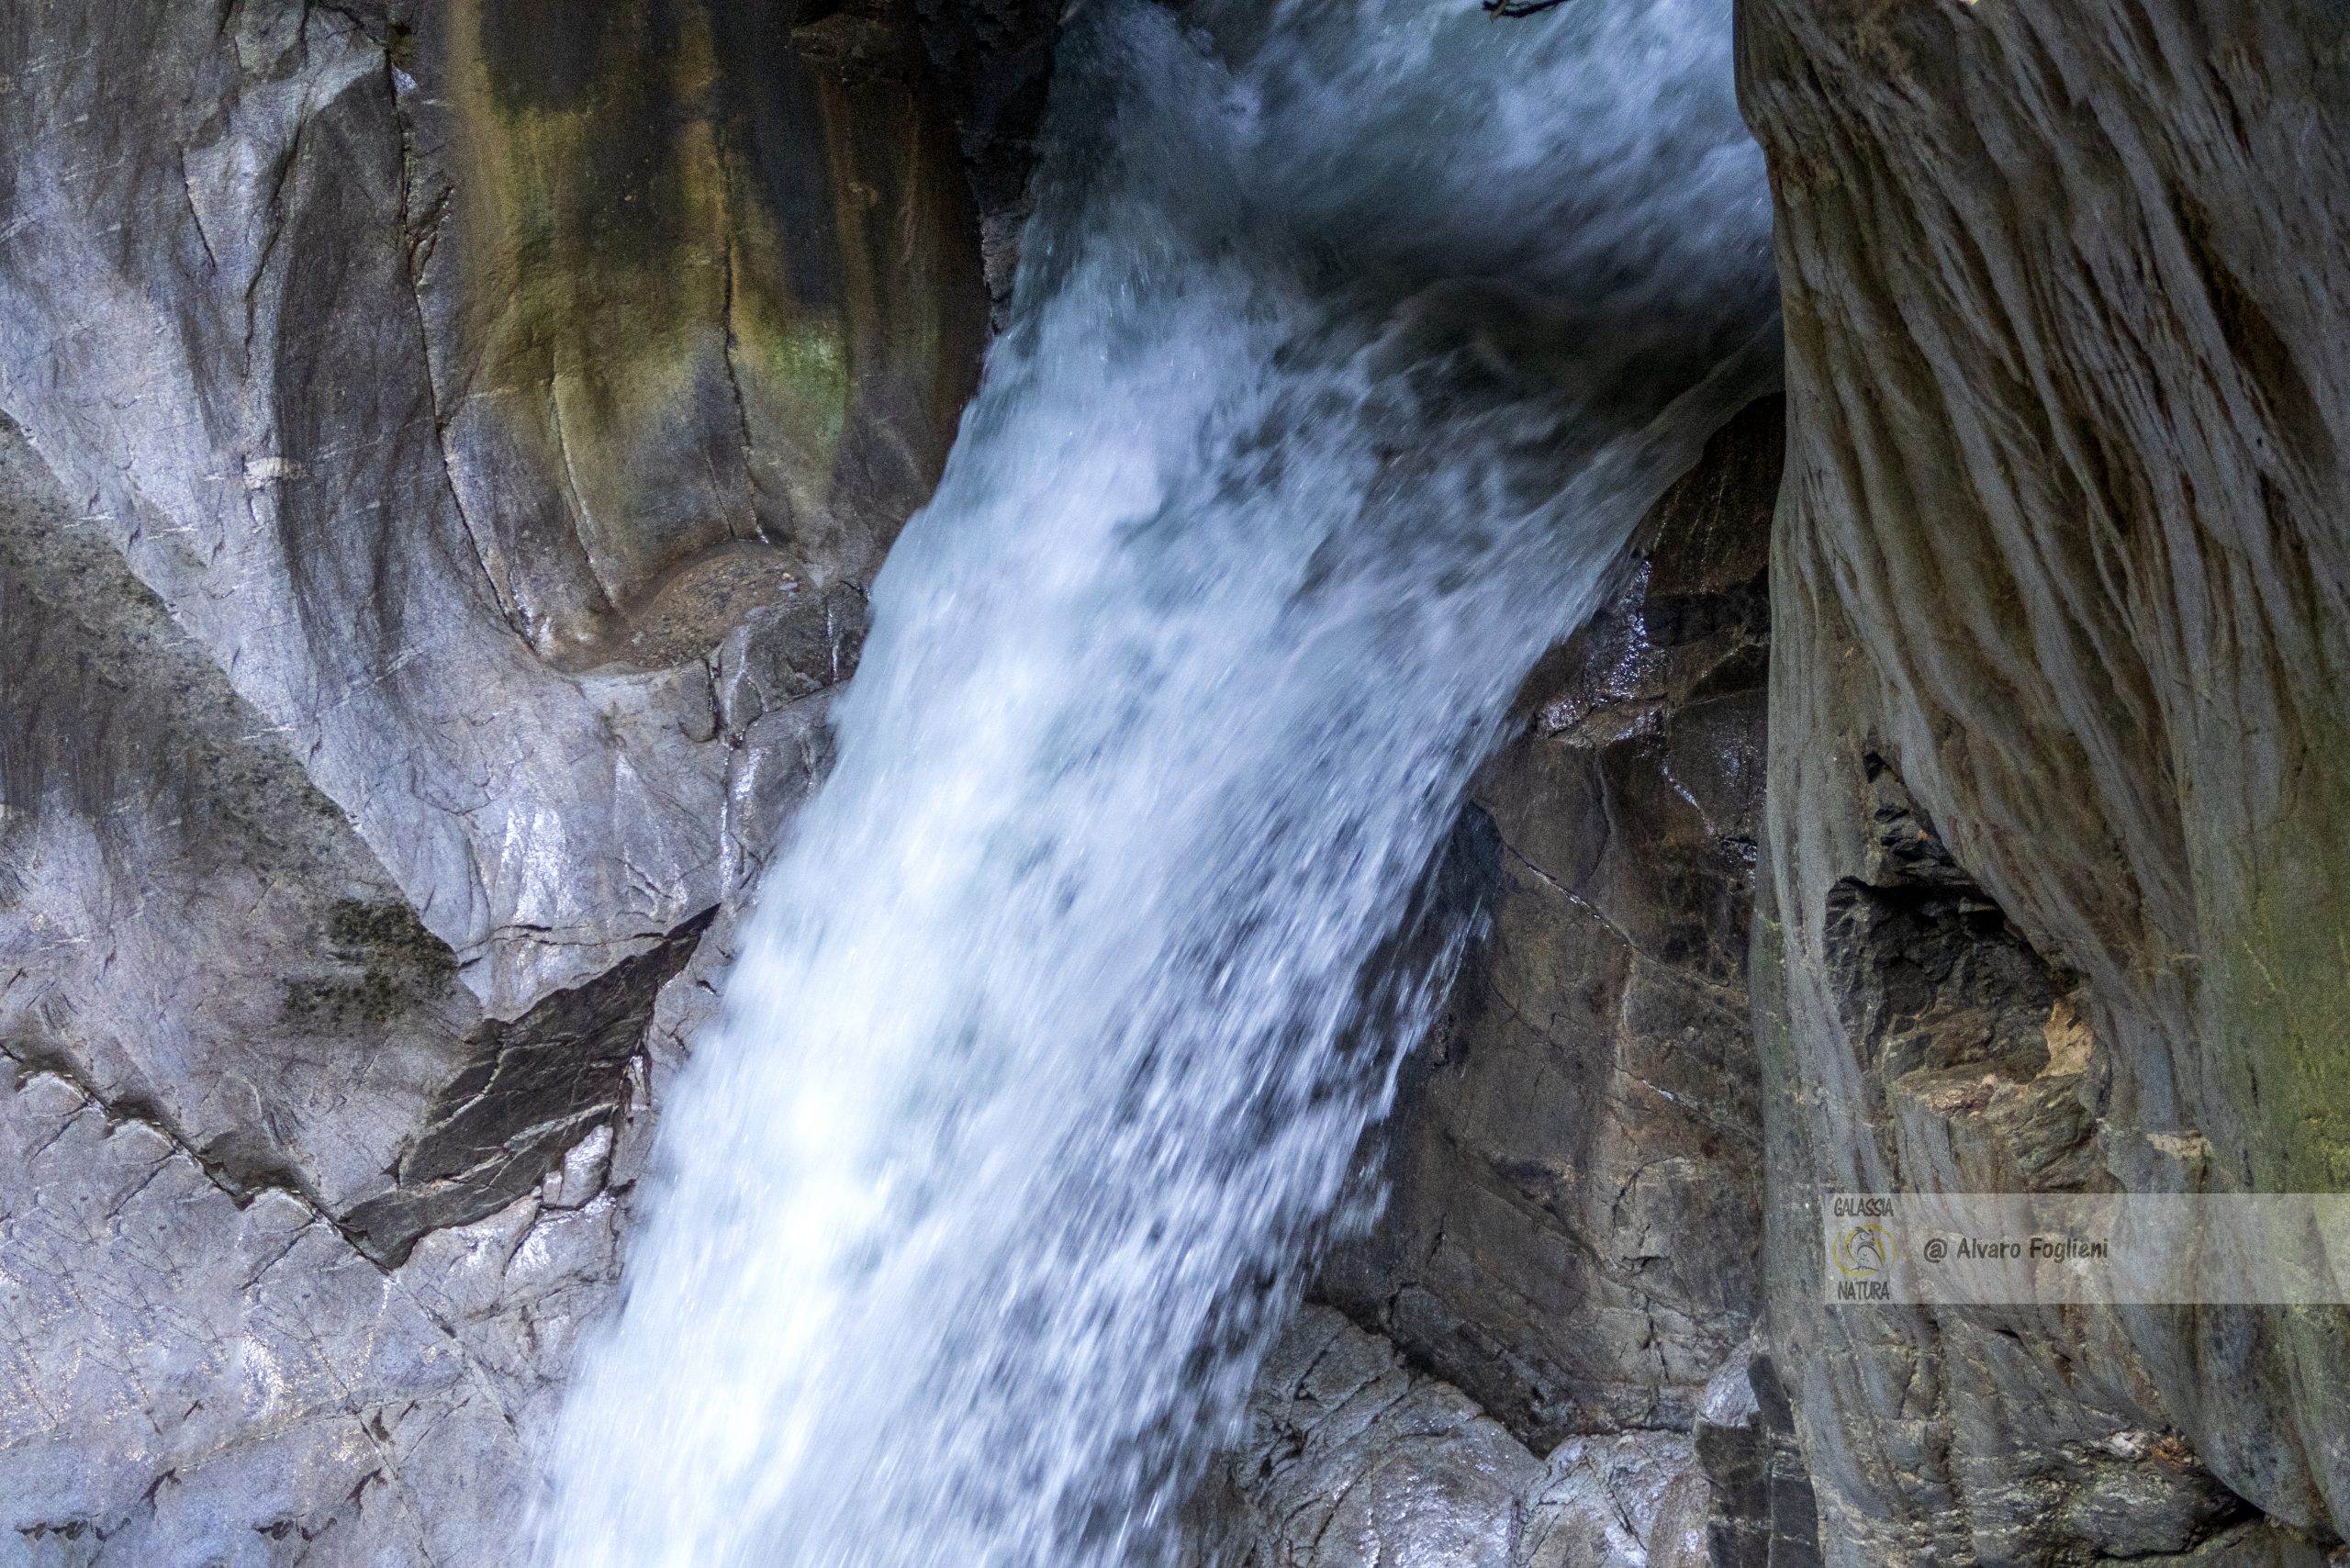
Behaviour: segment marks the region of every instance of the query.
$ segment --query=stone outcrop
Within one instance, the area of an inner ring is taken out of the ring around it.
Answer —
[[[1200,1537],[1229,1568],[1353,1568],[1359,1564],[1445,1564],[1451,1568],[1695,1568],[1708,1562],[1704,1484],[1693,1469],[1690,1438],[1659,1431],[1571,1438],[1541,1462],[1458,1390],[1407,1367],[1389,1344],[1326,1307],[1308,1306],[1298,1315],[1267,1361],[1249,1406],[1248,1442],[1220,1462],[1203,1498]]]
[[[1687,1431],[1707,1380],[1750,1332],[1759,1303],[1761,1149],[1758,1066],[1747,1021],[1746,948],[1762,771],[1768,618],[1764,566],[1782,436],[1775,398],[1734,420],[1643,522],[1622,566],[1623,584],[1591,623],[1542,663],[1521,693],[1519,730],[1479,776],[1471,805],[1498,834],[1488,934],[1457,987],[1442,1027],[1408,1065],[1383,1166],[1393,1197],[1375,1231],[1332,1260],[1321,1293],[1474,1397],[1524,1440],[1545,1451],[1570,1434],[1632,1428]]]
[[[1768,1092],[1772,1342],[1798,1411],[1831,1562],[1859,1564],[2165,1556],[2314,1562],[2350,1518],[2350,1328],[2340,1310],[1830,1311],[1807,1248],[1821,1189],[2338,1191],[2350,1174],[2345,747],[2350,400],[2343,304],[2350,296],[2350,36],[2334,6],[2207,3],[1886,6],[1860,0],[1748,0],[1741,9],[1742,94],[1774,174],[1788,352],[1789,460],[1774,544],[1771,756],[1757,983]]]
[[[30,2],[0,17],[0,1554],[46,1562],[507,1562],[575,1331],[607,1299],[657,1094],[728,960],[736,901],[829,757],[824,714],[863,638],[865,582],[937,473],[988,329],[982,232],[1010,232],[1057,12],[1002,6],[240,0],[216,6]]]
[[[917,0],[923,42],[935,80],[949,96],[961,151],[977,202],[983,266],[994,325],[1002,326],[1017,260],[1019,229],[1029,209],[1028,174],[1035,162],[1052,71],[1053,49],[1065,6],[1055,0]]]
[[[450,948],[428,932],[348,819],[64,495],[10,428],[0,431],[0,1535],[39,1562],[461,1561],[510,1529],[575,1331],[612,1280],[623,1210],[604,1179],[616,1145],[643,1116],[626,1071],[594,1102],[517,1099],[488,1134],[502,1157],[454,1173],[420,1202],[399,1170],[430,1145],[437,1113],[512,1028],[484,1018]],[[645,1019],[618,1007],[603,1027],[644,1031]]]
[[[1762,1072],[1748,1017],[1747,961],[1766,744],[1763,695],[1770,638],[1766,560],[1785,433],[1775,397],[1732,419],[1638,527],[1601,612],[1541,663],[1520,693],[1515,732],[1474,783],[1465,837],[1481,851],[1447,857],[1445,875],[1483,877],[1450,901],[1481,913],[1483,935],[1436,1029],[1405,1064],[1396,1111],[1365,1152],[1392,1194],[1376,1225],[1327,1259],[1309,1306],[1268,1365],[1247,1443],[1222,1464],[1203,1504],[1207,1518],[1270,1565],[1487,1562],[1544,1568],[1637,1568],[1644,1562],[1796,1568],[1817,1562],[1807,1483],[1783,1394],[1751,1341],[1762,1303]]]
[[[457,953],[461,979],[502,1018],[656,944],[723,892],[720,824],[732,786],[761,767],[744,715],[719,713],[709,655],[746,624],[812,689],[833,683],[862,619],[861,587],[940,465],[986,330],[975,207],[911,6],[599,5],[236,2],[221,9],[126,3],[20,6],[0,43],[0,400],[107,539],[353,824],[429,931]]]
[[[1752,0],[1741,8],[1743,95],[1773,169],[1788,337],[1787,469],[1772,542],[1767,805],[1752,817],[1755,1050],[1768,1198],[1749,1376],[1709,1383],[1694,1427],[1715,1562],[2085,1562],[2112,1559],[2314,1564],[2341,1554],[2346,1326],[2340,1309],[1832,1309],[1823,1304],[1816,1203],[1820,1191],[2338,1191],[2345,1175],[2341,819],[2345,616],[2342,199],[2350,72],[2340,18],[2320,7],[1915,6]],[[1628,993],[1570,928],[1532,938],[1505,884],[1492,941],[1400,1113],[1393,1208],[1369,1244],[1335,1263],[1323,1293],[1538,1442],[1605,1419],[1605,1382],[1660,1318],[1586,1329],[1617,1304],[1638,1230],[1598,1224],[1572,1182],[1625,1146],[1601,1086],[1637,1060],[1640,1028],[1608,1013]],[[1615,842],[1577,774],[1511,800],[1531,738],[1514,743],[1480,789],[1511,853],[1566,889]],[[1584,985],[1569,1059],[1581,1075],[1487,1038],[1481,986],[1528,1033],[1525,950]]]

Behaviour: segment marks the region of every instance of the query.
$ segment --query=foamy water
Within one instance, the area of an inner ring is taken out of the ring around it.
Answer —
[[[1518,22],[1431,0],[1196,5],[1181,18],[1130,0],[1094,0],[1069,26],[1014,308],[934,500],[906,530],[875,587],[876,628],[838,718],[839,761],[763,885],[723,1015],[675,1090],[622,1317],[593,1348],[564,1420],[542,1556],[561,1567],[1080,1568],[1163,1562],[1175,1506],[1232,1422],[1356,1147],[1446,974],[1445,956],[1370,987],[1365,962],[1403,915],[1525,670],[1590,609],[1599,570],[1710,425],[1776,371],[1762,174],[1731,104],[1728,0],[1585,0]]]

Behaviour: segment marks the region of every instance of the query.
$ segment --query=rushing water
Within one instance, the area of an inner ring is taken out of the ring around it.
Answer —
[[[1455,0],[1202,0],[1181,17],[1131,0],[1092,0],[1069,25],[1014,308],[934,503],[908,527],[875,588],[876,630],[838,720],[839,763],[767,878],[718,1027],[679,1080],[621,1319],[593,1350],[563,1425],[543,1558],[562,1567],[1089,1568],[1164,1562],[1175,1504],[1234,1420],[1255,1363],[1446,966],[1440,955],[1381,988],[1365,969],[1401,918],[1524,671],[1589,609],[1599,568],[1708,424],[1773,375],[1775,339],[1761,170],[1731,104],[1728,0],[1586,0],[1511,22]]]

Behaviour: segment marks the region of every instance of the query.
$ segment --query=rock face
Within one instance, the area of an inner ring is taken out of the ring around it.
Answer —
[[[1536,670],[1520,696],[1518,731],[1481,774],[1449,876],[1482,872],[1483,885],[1454,897],[1485,911],[1485,934],[1437,1030],[1407,1064],[1395,1114],[1370,1149],[1393,1193],[1376,1226],[1331,1254],[1309,1306],[1266,1369],[1248,1439],[1220,1468],[1201,1505],[1235,1561],[1300,1566],[1482,1562],[1535,1568],[1639,1568],[1642,1563],[1795,1568],[1818,1562],[1810,1496],[1785,1396],[1751,1338],[1760,1309],[1762,1170],[1760,1063],[1749,1025],[1746,964],[1766,741],[1767,554],[1785,431],[1775,397],[1733,419],[1636,531],[1606,608]]]
[[[934,79],[948,93],[962,153],[977,200],[984,270],[994,325],[1002,326],[1017,258],[1019,228],[1029,208],[1028,174],[1035,163],[1052,70],[1053,49],[1064,6],[1052,0],[917,0],[923,40]]]
[[[733,4],[563,6],[523,0],[429,6],[239,0],[223,9],[127,4],[22,6],[1,36],[0,400],[138,575],[341,807],[475,991],[502,1018],[655,944],[722,894],[719,823],[731,784],[758,764],[717,709],[708,655],[738,625],[814,690],[839,677],[862,619],[861,585],[937,473],[985,327],[974,209],[908,6],[839,7],[795,26],[792,8]]]
[[[1591,673],[1534,692],[1555,713],[1503,754],[1479,793],[1508,848],[1491,944],[1399,1114],[1393,1205],[1379,1232],[1334,1261],[1322,1294],[1537,1444],[1685,1409],[1687,1368],[1751,1315],[1761,1337],[1699,1395],[1694,1434],[1715,1562],[2339,1562],[2350,1327],[2340,1309],[1831,1309],[1822,1303],[1816,1203],[1821,1191],[2338,1191],[2345,1173],[2343,846],[2345,589],[2343,313],[2350,31],[2321,6],[1883,5],[1856,0],[1751,0],[1741,10],[1742,90],[1774,176],[1788,346],[1787,453],[1770,576],[1767,801],[1743,832],[1758,861],[1751,974],[1701,964],[1675,978],[1684,995],[1735,995],[1751,979],[1762,1156],[1713,1156],[1625,1117],[1609,1088],[1641,1083],[1721,1108],[1739,1099],[1718,1072],[1688,1093],[1713,1052],[1655,1052],[1594,924],[1653,966],[1662,955],[1607,866],[1628,762],[1535,772],[1544,745],[1594,735]],[[1763,1245],[1725,1247],[1727,1202],[1669,1210],[1674,1240],[1704,1243],[1726,1275],[1758,1258],[1762,1287],[1705,1298],[1643,1257],[1642,1205],[1595,1206],[1590,1193],[1642,1192],[1645,1150],[1748,1196],[1766,1183]],[[1631,865],[1673,867],[1694,839],[1646,818]],[[1693,929],[1724,881],[1660,886],[1661,906]],[[1670,728],[1703,711],[1684,685],[1638,694]],[[1573,919],[1536,920],[1527,889],[1574,895]]]
[[[442,1112],[456,1086],[507,1059],[517,1028],[485,1021],[449,947],[429,933],[352,824],[41,468],[12,429],[0,431],[0,1520],[31,1562],[460,1562],[509,1530],[521,1501],[529,1450],[577,1325],[612,1276],[621,1211],[602,1180],[632,1088],[625,1062],[576,1077],[561,1100],[516,1098],[499,1121]],[[430,1187],[408,1184],[398,1168],[435,1147],[453,1150]],[[638,970],[615,1021],[651,1002],[657,978]]]
[[[2350,375],[2343,330],[2350,267],[2350,20],[2322,4],[1881,5],[1852,0],[1748,0],[1741,12],[1742,90],[1774,171],[1786,315],[1790,445],[1774,553],[1770,782],[1758,985],[1769,1092],[1772,1342],[1796,1394],[1830,1560],[1848,1564],[2176,1555],[2309,1561],[2350,1521],[2350,1325],[2339,1310],[1829,1311],[1805,1249],[1820,1189],[2340,1191],[2350,1170],[2345,801]]]
[[[28,2],[0,20],[0,1562],[509,1563],[537,1442],[578,1327],[606,1297],[657,1092],[725,965],[735,900],[827,759],[824,709],[857,656],[865,583],[942,463],[988,324],[981,230],[1016,204],[1054,17],[1011,6],[822,5],[241,0],[217,6]]]
[[[1541,1462],[1458,1390],[1406,1367],[1390,1345],[1325,1307],[1302,1310],[1267,1361],[1248,1411],[1249,1439],[1213,1476],[1203,1507],[1213,1521],[1200,1532],[1234,1568],[1353,1568],[1359,1564],[1444,1564],[1465,1568],[1696,1568],[1708,1561],[1702,1479],[1693,1472],[1689,1437],[1654,1431],[1570,1439]]]
[[[1543,663],[1521,694],[1522,729],[1482,773],[1472,805],[1498,833],[1489,937],[1458,985],[1445,1025],[1410,1067],[1385,1166],[1394,1196],[1374,1233],[1331,1261],[1325,1295],[1471,1394],[1526,1441],[1545,1451],[1570,1434],[1629,1428],[1687,1431],[1707,1380],[1750,1332],[1759,1303],[1761,1142],[1758,1066],[1746,1017],[1747,924],[1762,778],[1768,618],[1764,567],[1783,434],[1775,398],[1735,420],[1641,525],[1623,568],[1624,585],[1591,624]]]

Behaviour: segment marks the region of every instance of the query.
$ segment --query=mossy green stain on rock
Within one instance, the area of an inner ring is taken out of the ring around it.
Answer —
[[[803,580],[868,575],[893,532],[933,484],[976,364],[984,309],[969,205],[936,118],[914,86],[910,14],[894,17],[908,69],[845,79],[795,54],[786,8],[717,0],[453,0],[419,61],[441,78],[452,231],[420,277],[453,330],[436,364],[453,479],[506,609],[543,656],[568,668],[630,661],[651,644],[633,633],[666,585],[710,552],[770,547],[775,595]]]
[[[2350,736],[2328,721],[2309,739],[2286,819],[2255,839],[2210,823],[2190,847],[2202,851],[2206,929],[2222,935],[2203,957],[2201,997],[2207,1059],[2225,1085],[2225,1102],[2240,1113],[2241,1170],[2230,1174],[2251,1191],[2350,1193],[2350,846],[2342,825],[2350,822],[2350,779],[2337,769],[2350,756]]]
[[[471,370],[467,414],[490,409],[499,428],[483,434],[523,465],[577,537],[578,566],[560,592],[515,596],[527,620],[553,622],[541,644],[608,642],[637,581],[655,576],[678,551],[693,552],[745,529],[739,465],[711,465],[700,441],[677,442],[678,428],[711,424],[697,402],[723,405],[728,237],[715,126],[690,111],[708,72],[707,37],[654,26],[646,6],[597,6],[560,70],[515,76],[513,30],[548,6],[488,2],[451,7],[447,76],[456,111],[455,164],[462,348]],[[641,64],[631,57],[666,31],[671,47]]]
[[[782,265],[781,295],[815,312],[837,312],[845,299],[831,130],[820,82],[791,47],[789,5],[739,3],[716,6],[711,16],[721,100],[744,218],[770,224]]]

